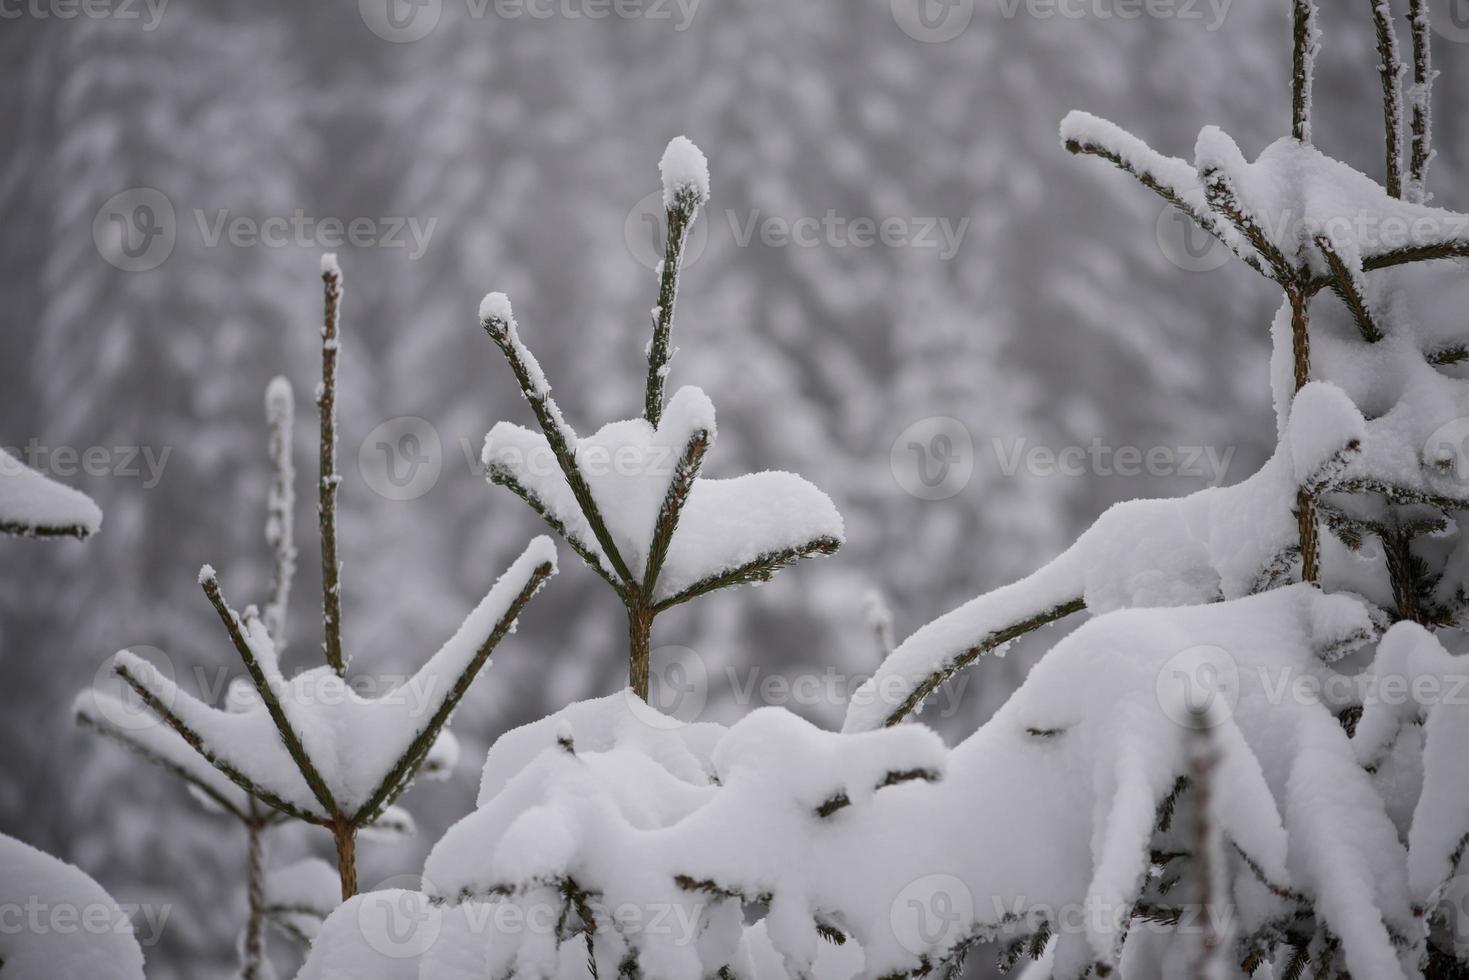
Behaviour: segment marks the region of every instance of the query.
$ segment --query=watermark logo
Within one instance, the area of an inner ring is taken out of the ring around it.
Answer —
[[[1432,926],[1429,937],[1429,942],[1443,953],[1457,959],[1469,952],[1469,874],[1461,874],[1447,881],[1439,891],[1439,901],[1429,918]]]
[[[425,419],[413,415],[391,419],[375,427],[362,442],[358,454],[358,465],[365,482],[378,495],[390,500],[403,501],[416,499],[426,494],[437,484],[443,469],[443,451],[440,437],[435,427]]]
[[[974,444],[968,429],[957,419],[945,416],[936,416],[919,420],[902,431],[892,444],[890,451],[890,469],[899,486],[907,493],[922,500],[936,501],[950,498],[962,492],[971,480],[975,464]]]
[[[172,254],[177,238],[177,223],[172,203],[163,193],[153,188],[141,187],[125,190],[108,199],[95,215],[92,228],[94,243],[100,255],[114,267],[127,272],[143,272],[157,268]]]
[[[1469,0],[1431,0],[1427,4],[1431,24],[1434,31],[1444,38],[1455,43],[1463,43],[1469,40]]]
[[[925,43],[940,43],[954,39],[967,30],[975,11],[975,0],[891,0],[891,10],[893,18],[903,32],[914,40]]]
[[[650,270],[657,270],[664,260],[667,237],[667,217],[661,189],[644,196],[626,217],[623,232],[625,244],[638,263]],[[708,221],[696,219],[687,233],[682,253],[681,268],[688,268],[698,261],[707,246],[709,235]]]
[[[694,649],[675,645],[665,645],[652,650],[649,655],[649,691],[646,703],[628,688],[626,694],[633,716],[651,728],[659,730],[675,730],[697,721],[706,707],[709,684],[708,671],[703,659]]]
[[[1461,488],[1469,487],[1469,417],[1455,419],[1442,425],[1432,433],[1425,444],[1423,455],[1425,466]]]
[[[143,21],[144,32],[152,32],[160,25],[169,0],[0,0],[0,21],[28,18],[40,20],[70,20],[81,17],[91,20]]]
[[[359,930],[369,948],[389,959],[411,959],[422,955],[438,941],[443,927],[443,908],[432,902],[427,893],[432,888],[427,879],[411,875],[400,875],[388,879],[360,897],[356,911]]]
[[[425,38],[436,28],[442,13],[442,0],[358,0],[359,13],[364,23],[373,34],[386,41],[394,43],[410,43]]]
[[[161,724],[158,716],[129,684],[116,674],[113,657],[109,657],[95,670],[90,691],[90,699],[97,719],[123,732],[137,732],[153,728]],[[161,700],[165,709],[171,709],[177,674],[174,663],[167,653],[156,647],[144,645],[126,647],[126,651],[146,661],[160,678],[168,682],[169,695]]]
[[[1163,712],[1170,720],[1182,727],[1192,729],[1215,727],[1231,717],[1239,702],[1241,686],[1239,668],[1233,657],[1222,647],[1204,644],[1187,648],[1169,658],[1160,668],[1155,679],[1155,693],[1157,701]]]
[[[173,909],[172,905],[52,902],[32,894],[23,900],[8,899],[0,904],[0,937],[28,935],[89,936],[132,936],[141,947],[150,948],[158,944]]]
[[[1160,212],[1155,228],[1155,238],[1161,252],[1167,261],[1183,271],[1201,273],[1213,271],[1227,265],[1233,256],[1229,248],[1198,225],[1192,217],[1176,207],[1167,204]]]
[[[890,906],[890,924],[895,938],[903,948],[916,955],[949,949],[968,936],[975,919],[975,908],[972,892],[962,880],[952,874],[930,874],[911,882],[900,891]]]

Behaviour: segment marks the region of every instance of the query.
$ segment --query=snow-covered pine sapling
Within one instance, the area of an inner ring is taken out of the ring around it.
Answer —
[[[267,876],[268,832],[292,819],[286,814],[273,809],[239,787],[198,755],[173,728],[158,726],[141,728],[118,721],[129,717],[130,708],[109,693],[90,690],[79,695],[73,708],[77,721],[185,782],[191,794],[210,810],[226,815],[240,825],[247,843],[245,885],[248,912],[240,946],[241,980],[264,980],[266,955],[265,931],[268,921],[295,939],[303,934],[306,912],[290,903],[271,902]],[[267,387],[265,401],[271,480],[267,494],[265,538],[272,556],[272,582],[262,621],[280,651],[285,641],[285,623],[297,552],[293,534],[294,474],[291,453],[295,406],[292,388],[285,377],[276,377]],[[258,707],[259,700],[249,683],[237,678],[225,700],[229,711],[245,711]],[[385,837],[394,831],[412,828],[411,816],[395,807],[386,812],[373,827],[373,833]],[[431,757],[424,769],[425,776],[447,774]],[[334,905],[314,913],[319,922]]]
[[[321,416],[319,521],[323,555],[325,665],[288,679],[281,670],[278,644],[254,605],[239,614],[227,602],[214,569],[205,565],[198,579],[244,665],[253,691],[238,710],[222,710],[199,701],[142,659],[125,650],[114,658],[114,670],[179,738],[244,793],[280,813],[330,830],[335,842],[342,897],[357,893],[356,843],[359,832],[379,824],[437,748],[446,752],[453,737],[444,730],[460,701],[501,640],[512,631],[522,610],[555,570],[555,548],[547,537],[536,538],[494,585],[457,631],[404,686],[414,697],[392,692],[375,699],[362,698],[349,684],[341,641],[340,580],[336,549],[335,500],[340,478],[335,469],[335,404],[342,276],[333,254],[321,261],[326,311],[322,333],[323,371],[317,401]],[[281,620],[294,557],[285,510],[289,506],[288,474],[281,466],[289,441],[283,431],[272,439],[277,472],[270,496],[271,517],[267,532],[277,560],[269,615]]]
[[[709,195],[708,166],[703,154],[686,137],[672,140],[660,163],[668,229],[663,262],[659,265],[659,303],[653,310],[642,418],[610,423],[588,438],[579,438],[552,397],[548,379],[522,338],[509,299],[500,292],[486,296],[479,310],[480,323],[505,356],[541,432],[502,422],[487,435],[483,456],[489,480],[519,495],[615,591],[627,609],[630,687],[641,699],[649,698],[651,627],[659,612],[718,589],[768,580],[779,570],[803,558],[835,552],[843,541],[842,520],[827,496],[793,473],[763,472],[725,481],[698,477],[716,435],[713,405],[700,389],[685,386],[665,402],[665,386],[672,354],[671,334],[684,248],[689,230]]]

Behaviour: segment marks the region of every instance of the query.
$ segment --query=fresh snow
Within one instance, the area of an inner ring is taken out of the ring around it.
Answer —
[[[144,980],[144,958],[126,914],[96,882],[77,868],[0,833],[0,903],[8,912],[5,929],[0,929],[0,963],[6,980]],[[40,929],[26,925],[28,916],[42,916]]]
[[[642,716],[627,697],[615,696],[573,707],[503,738],[490,752],[478,810],[447,832],[425,863],[426,898],[444,901],[441,933],[420,966],[437,980],[467,980],[488,963],[492,975],[562,976],[568,946],[586,958],[581,936],[558,945],[555,934],[496,929],[494,922],[562,908],[565,900],[554,882],[569,880],[596,899],[596,907],[672,908],[687,930],[598,929],[598,962],[635,951],[646,977],[706,976],[750,951],[739,903],[769,896],[764,935],[790,975],[809,974],[824,954],[816,922],[842,930],[857,945],[845,962],[868,978],[935,964],[969,938],[1022,934],[1061,909],[1112,910],[1059,937],[1054,976],[1073,979],[1094,962],[1117,963],[1123,949],[1119,921],[1148,886],[1149,848],[1159,805],[1190,766],[1189,718],[1200,692],[1176,683],[1178,673],[1206,680],[1199,663],[1224,667],[1228,682],[1213,690],[1215,819],[1250,864],[1232,857],[1228,876],[1246,929],[1290,913],[1289,888],[1313,898],[1355,975],[1389,979],[1407,976],[1388,930],[1415,935],[1402,846],[1329,703],[1279,694],[1282,682],[1325,681],[1335,673],[1314,651],[1370,640],[1374,626],[1363,605],[1302,585],[1230,602],[1165,610],[1127,610],[1096,618],[1057,645],[993,719],[952,751],[919,725],[848,736],[823,732],[780,709],[759,709],[728,730]],[[383,936],[327,924],[336,940],[315,950],[303,978],[334,977],[350,963],[358,980],[414,975],[370,956]],[[960,920],[937,934],[904,923],[905,898],[940,892]],[[873,847],[898,834],[902,847]]]
[[[1081,600],[1092,614],[1130,607],[1181,606],[1242,597],[1277,582],[1288,569],[1299,534],[1294,509],[1297,488],[1327,482],[1361,445],[1365,423],[1356,408],[1339,390],[1323,381],[1302,389],[1288,429],[1275,455],[1254,475],[1235,486],[1207,488],[1182,498],[1128,501],[1112,506],[1064,553],[1025,579],[981,596],[928,624],[904,641],[854,696],[845,720],[846,731],[868,730],[884,724],[898,707],[936,677],[948,675],[976,653],[999,647],[1019,624],[1042,619]]]
[[[48,536],[63,535],[84,538],[99,531],[103,514],[95,503],[83,493],[58,483],[28,467],[4,450],[0,448],[0,532],[30,536]]]
[[[829,497],[801,477],[785,472],[770,471],[728,479],[696,479],[690,490],[652,594],[658,603],[676,598],[694,586],[775,553],[804,547],[821,540],[843,541],[843,520]],[[716,434],[714,407],[702,390],[688,385],[673,394],[656,429],[641,418],[609,423],[584,440],[565,428],[576,463],[603,517],[613,544],[634,578],[642,582],[660,511],[687,445],[698,436],[713,444]],[[491,481],[512,483],[529,491],[585,554],[591,555],[609,576],[614,572],[544,435],[503,421],[489,432],[481,455]]]
[[[368,803],[401,758],[451,696],[457,680],[539,568],[556,563],[555,547],[545,536],[536,538],[495,584],[450,640],[403,685],[377,699],[365,699],[327,667],[314,668],[287,680],[280,671],[273,643],[259,619],[247,617],[241,628],[270,688],[341,810],[351,813]],[[202,738],[200,752],[236,771],[241,777],[316,819],[329,819],[282,742],[262,700],[243,710],[227,711],[204,704],[140,658],[124,650],[115,657],[116,667],[132,682],[144,688]],[[441,763],[452,752],[447,743],[440,751]]]

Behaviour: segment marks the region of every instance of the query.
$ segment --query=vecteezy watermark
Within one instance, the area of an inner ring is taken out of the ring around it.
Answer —
[[[161,481],[173,447],[156,448],[149,446],[92,446],[81,448],[69,445],[49,446],[32,437],[23,447],[1,447],[12,459],[0,458],[0,475],[15,476],[25,467],[66,480],[81,474],[92,477],[139,478],[143,489],[154,489]]]
[[[1202,904],[1185,902],[1168,904],[1178,915],[1164,918],[1135,915],[1136,907],[1134,903],[1110,903],[1092,896],[1081,902],[1056,904],[1030,902],[1025,896],[1003,897],[995,894],[992,898],[992,914],[995,920],[1011,924],[1008,928],[1028,935],[1044,929],[1055,935],[1083,935],[1099,933],[1118,933],[1125,923],[1130,934],[1134,930],[1161,935],[1225,935],[1230,933],[1236,912],[1232,903]]]
[[[915,955],[921,956],[932,952],[950,949],[969,936],[975,921],[975,905],[972,893],[963,880],[951,874],[937,873],[923,876],[906,885],[890,903],[890,924],[894,937],[902,947]]]
[[[928,43],[941,43],[957,37],[969,26],[975,11],[975,0],[891,0],[891,10],[893,18],[903,32],[915,40]]]
[[[746,248],[756,239],[764,246],[774,248],[796,247],[801,248],[864,249],[876,247],[899,249],[934,250],[939,260],[946,261],[957,255],[970,224],[969,217],[961,218],[957,223],[946,217],[926,216],[848,217],[830,209],[823,215],[790,217],[766,214],[757,208],[742,214],[731,208],[724,211],[737,247]]]
[[[1461,959],[1469,952],[1469,874],[1461,874],[1450,879],[1438,891],[1438,901],[1436,907],[1430,909],[1428,919],[1430,926],[1429,942],[1446,955]]]
[[[909,494],[923,500],[934,501],[948,499],[963,491],[972,477],[976,465],[973,440],[966,426],[954,417],[936,416],[917,421],[903,430],[892,443],[890,450],[890,469],[899,486]]]
[[[27,18],[41,20],[71,20],[79,17],[92,20],[142,21],[142,29],[147,32],[155,30],[160,24],[169,0],[0,0],[0,21]]]
[[[146,948],[157,945],[173,909],[173,905],[51,902],[38,896],[9,897],[0,903],[0,936],[40,935],[87,936],[132,935],[140,945]]]
[[[1223,26],[1234,0],[995,0],[1001,16],[1008,20],[1024,17],[1037,20],[1092,20],[1101,21],[1172,20],[1201,23],[1208,32],[1216,32]]]
[[[1239,665],[1228,651],[1218,645],[1203,644],[1190,647],[1175,654],[1162,665],[1155,676],[1155,696],[1163,714],[1176,724],[1189,729],[1212,727],[1222,723],[1231,717],[1239,702],[1241,689]]]
[[[1212,446],[1112,446],[1095,437],[1087,446],[1074,445],[1058,448],[1030,444],[1024,437],[1012,440],[992,439],[991,444],[1003,476],[1012,477],[1023,471],[1032,476],[1099,477],[1168,477],[1173,476],[1203,479],[1212,486],[1224,482],[1236,448],[1227,446],[1222,451]]]
[[[158,715],[129,684],[115,673],[114,658],[109,657],[100,664],[94,673],[92,684],[87,696],[97,720],[122,732],[138,732],[156,727],[161,723]],[[171,709],[175,690],[176,670],[171,658],[159,648],[146,645],[133,645],[126,648],[127,652],[144,660],[167,682],[165,695],[161,699],[163,709]]]
[[[177,236],[175,212],[171,201],[161,192],[153,188],[141,187],[122,191],[107,200],[95,215],[92,228],[95,247],[105,260],[122,271],[141,272],[157,268],[172,254]]]
[[[558,937],[564,935],[572,913],[584,931],[595,936],[612,935],[657,937],[675,946],[686,947],[698,941],[708,900],[693,896],[686,902],[660,903],[613,903],[592,892],[581,895],[570,909],[567,895],[558,887],[531,888],[500,900],[464,903],[449,909],[429,896],[441,894],[428,880],[406,875],[388,879],[360,897],[357,907],[358,929],[369,947],[388,959],[410,959],[423,955],[437,943],[445,928],[445,916],[455,916],[454,933],[483,938],[525,936]]]
[[[1469,42],[1469,0],[1431,0],[1426,5],[1428,9],[1431,24],[1434,31],[1447,40],[1457,43]]]
[[[825,248],[837,250],[883,248],[931,252],[941,261],[949,261],[959,253],[970,225],[970,218],[953,219],[939,216],[880,216],[844,215],[832,208],[820,215],[776,215],[757,208],[745,210],[730,208],[711,214],[711,220],[694,222],[682,252],[682,267],[686,268],[698,261],[707,248],[711,233],[726,234],[732,246],[743,249],[756,245],[769,248]],[[642,197],[624,221],[624,239],[630,253],[644,268],[658,269],[664,259],[667,236],[666,211],[661,191]]]
[[[140,187],[125,190],[108,199],[96,213],[93,223],[93,241],[100,255],[115,267],[128,272],[145,272],[161,266],[173,253],[181,233],[190,234],[198,246],[211,249],[220,247],[281,249],[292,247],[315,251],[340,249],[345,247],[403,249],[411,261],[425,254],[439,220],[405,216],[316,217],[299,208],[287,215],[240,215],[227,208],[190,210],[191,221],[181,224],[172,201],[156,188]]]
[[[1223,267],[1234,257],[1230,249],[1214,236],[1202,228],[1192,217],[1173,205],[1166,205],[1160,212],[1155,228],[1155,238],[1161,253],[1174,266],[1188,272],[1209,272]]]
[[[1423,457],[1425,466],[1461,488],[1469,487],[1469,416],[1452,420],[1442,425],[1431,434],[1424,446]]]
[[[443,465],[442,445],[436,428],[424,418],[405,416],[388,420],[375,427],[362,442],[358,454],[358,467],[369,488],[386,499],[401,501],[416,499],[429,492],[439,480]]]
[[[340,218],[309,216],[299,207],[289,215],[256,216],[232,214],[228,209],[207,210],[195,208],[192,212],[202,243],[209,248],[219,247],[221,240],[236,248],[266,247],[274,249],[292,247],[315,250],[332,250],[346,247],[365,248],[407,249],[407,259],[416,260],[426,251],[439,219],[433,216],[422,223],[418,218],[397,216]]]
[[[1208,32],[1218,31],[1225,23],[1234,0],[993,0],[993,5],[1004,20],[1028,19],[1039,21],[1063,20],[1132,21],[1146,19],[1197,22]],[[956,38],[968,28],[975,15],[977,0],[891,0],[892,16],[902,31],[915,40],[927,43],[941,43]]]
[[[491,17],[508,21],[582,20],[599,21],[608,19],[660,21],[670,22],[676,32],[684,32],[691,24],[703,0],[464,0],[465,13],[471,20],[481,20]],[[364,23],[375,36],[394,43],[409,43],[423,39],[435,30],[443,14],[443,0],[358,0],[359,13]]]

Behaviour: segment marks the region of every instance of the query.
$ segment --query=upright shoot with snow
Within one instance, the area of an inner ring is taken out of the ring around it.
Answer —
[[[457,631],[407,684],[425,695],[422,699],[360,697],[349,683],[342,637],[339,564],[336,553],[335,503],[340,479],[335,466],[335,409],[342,275],[334,255],[322,260],[325,312],[322,340],[322,378],[317,397],[321,418],[319,508],[322,549],[324,665],[287,679],[280,662],[285,608],[296,557],[291,532],[290,391],[282,379],[272,383],[266,397],[273,476],[268,498],[267,538],[274,558],[273,587],[263,615],[253,605],[238,613],[226,600],[216,572],[206,565],[198,577],[249,677],[224,709],[200,702],[144,660],[125,650],[114,658],[114,671],[167,728],[129,733],[122,741],[184,778],[217,805],[239,817],[254,833],[287,816],[332,831],[343,898],[357,892],[356,842],[359,831],[405,823],[394,806],[435,751],[448,752],[453,737],[445,730],[457,705],[534,594],[555,571],[555,550],[548,538],[537,538],[504,574]],[[252,915],[261,912],[258,881],[252,879]],[[113,737],[99,714],[87,719]],[[188,749],[213,767],[202,769]],[[261,857],[252,851],[251,866],[256,871]],[[227,791],[233,786],[244,793],[239,799]]]
[[[844,539],[842,521],[829,498],[793,473],[765,472],[728,480],[701,479],[699,474],[716,432],[713,406],[701,390],[686,386],[665,402],[665,386],[673,351],[671,336],[685,243],[697,214],[710,195],[706,157],[686,137],[671,141],[660,163],[667,228],[664,258],[658,269],[659,299],[653,310],[642,418],[611,423],[589,437],[580,438],[565,418],[536,359],[522,339],[509,299],[501,292],[486,296],[479,310],[480,323],[505,356],[541,432],[502,422],[489,433],[482,453],[489,480],[519,495],[615,592],[628,612],[629,686],[642,699],[649,697],[651,632],[654,619],[662,611],[718,589],[769,579],[779,570],[803,558],[835,552]]]

